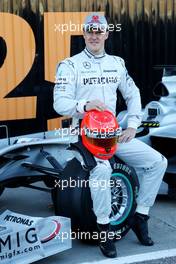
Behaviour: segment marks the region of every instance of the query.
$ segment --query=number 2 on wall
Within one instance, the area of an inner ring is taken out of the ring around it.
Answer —
[[[0,121],[5,121],[10,120],[21,119],[36,118],[36,97],[28,97],[8,98],[4,97],[15,88],[25,77],[29,72],[32,66],[34,60],[35,54],[35,39],[31,28],[29,24],[23,19],[16,15],[11,14],[7,13],[0,13],[0,36],[5,40],[7,48],[7,55],[5,59],[4,63],[0,69]]]

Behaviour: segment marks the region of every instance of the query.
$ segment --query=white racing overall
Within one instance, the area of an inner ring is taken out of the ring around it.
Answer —
[[[140,125],[141,119],[141,103],[139,90],[127,72],[123,59],[116,56],[111,56],[105,53],[100,56],[95,56],[86,49],[78,54],[61,62],[57,67],[56,80],[54,91],[54,108],[56,112],[62,115],[70,115],[76,121],[83,117],[84,111],[84,105],[89,101],[97,99],[103,102],[107,107],[111,111],[115,114],[117,97],[117,89],[120,91],[126,103],[128,112],[128,127],[136,128]],[[135,169],[139,179],[140,185],[139,194],[137,200],[137,210],[139,213],[148,214],[149,208],[153,205],[167,166],[167,160],[158,152],[144,143],[136,139],[134,139],[127,143],[118,143],[118,148],[116,155],[126,163]],[[90,187],[94,213],[97,217],[97,223],[101,224],[105,224],[109,223],[109,216],[111,212],[111,192],[110,188],[97,188],[96,184],[91,184],[91,181],[109,181],[111,176],[111,167],[108,161],[97,159],[97,166],[90,172]]]

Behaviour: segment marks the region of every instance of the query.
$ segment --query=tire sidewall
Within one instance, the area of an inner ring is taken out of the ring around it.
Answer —
[[[133,216],[135,212],[136,208],[136,199],[138,195],[139,187],[139,183],[138,178],[134,169],[120,161],[117,161],[113,163],[112,168],[113,169],[111,178],[118,177],[118,179],[122,179],[130,190],[130,196],[131,201],[129,206],[122,219],[116,221],[110,222],[111,226],[111,230],[119,234],[119,237],[123,237],[129,230],[130,228],[129,221]]]

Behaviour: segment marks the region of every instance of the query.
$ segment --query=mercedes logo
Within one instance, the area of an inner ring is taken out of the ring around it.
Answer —
[[[91,64],[90,63],[85,61],[84,63],[83,61],[83,65],[85,69],[90,69],[91,68]]]

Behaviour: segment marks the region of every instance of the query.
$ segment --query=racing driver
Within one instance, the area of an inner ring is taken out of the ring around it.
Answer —
[[[141,122],[141,102],[139,90],[125,68],[124,60],[117,56],[108,55],[104,49],[105,41],[108,37],[108,25],[105,17],[97,13],[92,13],[86,17],[83,28],[83,35],[86,46],[82,52],[72,57],[64,59],[57,67],[56,80],[54,91],[54,108],[58,114],[72,116],[74,122],[83,118],[84,113],[91,110],[104,111],[106,108],[115,114],[117,97],[116,90],[120,91],[127,105],[128,117],[128,123],[127,128],[123,131],[118,143],[118,148],[116,155],[126,163],[135,169],[139,179],[140,187],[137,202],[137,208],[132,225],[132,229],[136,235],[141,244],[151,247],[154,243],[148,234],[148,230],[149,208],[153,205],[167,166],[167,159],[151,147],[135,138],[137,128]],[[111,195],[110,188],[99,189],[91,187],[91,195],[93,202],[93,209],[97,219],[97,225],[100,232],[108,232],[110,228],[109,220],[109,216],[111,212]],[[99,180],[105,180],[110,179],[111,173],[111,167],[108,160],[96,159],[97,165],[90,173],[90,179]],[[112,239],[107,238],[105,242],[100,240],[99,244],[101,251],[107,257],[113,258],[117,256],[116,248]]]

